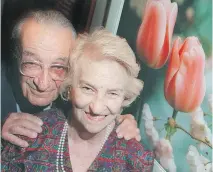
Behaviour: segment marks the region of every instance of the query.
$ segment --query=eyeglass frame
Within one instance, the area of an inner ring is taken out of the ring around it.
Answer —
[[[43,63],[35,61],[24,61],[20,60],[19,65],[19,71],[22,75],[33,78],[38,77],[36,76],[31,76],[24,73],[23,72],[21,69],[21,65],[24,63],[29,62],[38,64],[41,68],[41,70],[39,74],[43,71],[44,71],[45,68],[49,69],[48,70],[49,75],[51,76],[52,80],[57,81],[63,81],[69,76],[67,76],[63,79],[62,80],[60,79],[54,79],[50,73],[49,70],[51,66],[54,66],[51,64],[49,64],[47,65]],[[69,73],[70,68],[67,64],[66,66],[62,65],[58,65],[59,66],[63,67],[62,66],[67,68],[67,74]],[[57,65],[57,64],[55,65],[56,67]]]

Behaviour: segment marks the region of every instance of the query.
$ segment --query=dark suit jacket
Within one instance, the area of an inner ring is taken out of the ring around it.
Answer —
[[[4,62],[2,62],[1,67],[1,122],[3,122],[8,114],[12,112],[16,112],[17,111],[16,107],[16,103],[10,84],[8,82],[6,75],[6,67]]]

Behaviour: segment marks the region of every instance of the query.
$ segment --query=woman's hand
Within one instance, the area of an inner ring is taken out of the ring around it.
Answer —
[[[42,132],[42,128],[41,127],[43,124],[42,120],[39,118],[31,114],[25,113],[11,113],[3,125],[2,130],[2,137],[3,139],[21,147],[27,147],[28,145],[28,143],[17,136],[15,135],[20,135],[29,137],[30,138],[36,138],[38,133]]]
[[[129,140],[134,138],[138,141],[142,140],[141,139],[140,132],[139,128],[137,128],[137,124],[136,120],[135,120],[133,115],[129,114],[125,114],[127,115],[119,115],[116,119],[120,124],[117,129],[116,131],[118,138],[123,138],[123,136],[125,140]]]

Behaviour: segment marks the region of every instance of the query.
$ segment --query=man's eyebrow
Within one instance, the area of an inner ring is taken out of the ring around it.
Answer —
[[[33,58],[35,60],[36,60],[40,61],[39,57],[34,53],[30,51],[26,50],[24,50],[22,54],[23,56],[27,56]]]
[[[34,53],[27,50],[24,50],[23,53],[23,55],[30,56],[36,56]]]
[[[57,61],[68,61],[69,58],[67,57],[60,57],[55,60]]]

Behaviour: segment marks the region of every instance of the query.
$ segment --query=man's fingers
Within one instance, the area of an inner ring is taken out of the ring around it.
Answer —
[[[124,138],[125,140],[129,140],[132,139],[129,135],[125,135]]]
[[[120,139],[123,138],[123,134],[121,133],[117,133],[117,137]]]
[[[15,127],[11,129],[10,133],[15,134],[26,136],[30,138],[36,138],[37,137],[37,133],[29,129],[20,127]]]
[[[138,141],[142,140],[141,139],[141,138],[140,134],[136,132],[134,134],[134,130],[132,133],[126,134],[123,136],[125,140],[136,139]],[[119,132],[118,136],[120,134]],[[121,135],[123,135],[122,133]]]
[[[15,121],[17,122],[16,125],[11,126],[10,129],[11,133],[13,134],[15,133],[13,133],[14,131],[13,127],[14,128],[18,128],[16,127],[28,129],[37,133],[41,133],[42,131],[42,127],[36,123],[33,122],[25,119],[19,119]],[[20,133],[16,133],[14,134],[19,134]]]
[[[124,135],[135,134],[136,132],[136,128],[131,126],[120,126],[120,128],[117,128],[119,129],[115,131],[118,133],[122,133],[122,135]]]
[[[116,120],[118,124],[122,123],[122,122],[124,119],[125,118],[121,115],[118,115],[116,119]]]
[[[5,135],[5,140],[9,141],[11,143],[21,147],[28,147],[29,145],[27,142],[14,135],[10,134],[6,134],[8,135]]]
[[[136,134],[140,134],[140,131],[138,127],[136,130]]]
[[[2,127],[2,138],[16,145],[23,147],[27,147],[28,145],[28,143],[17,136],[15,135],[20,135],[25,136],[31,138],[36,138],[38,133],[42,132],[42,128],[41,126],[43,123],[41,119],[37,117],[30,114],[24,113],[11,113],[9,117],[6,120]]]
[[[130,114],[126,114],[124,115],[120,115],[125,119],[135,120],[134,116]]]
[[[116,119],[118,123],[122,123],[121,122],[126,120],[124,119],[131,120],[129,121],[133,120],[135,121],[135,120],[134,116],[130,114],[125,114],[127,115],[118,115],[118,117]]]
[[[26,113],[21,113],[23,114],[18,114],[20,115],[19,120],[23,120],[21,119],[26,120],[27,120],[37,124],[41,126],[42,124],[43,126],[43,121],[39,118],[33,115]]]
[[[136,121],[131,119],[132,120],[128,119],[128,120],[125,119],[118,127],[116,130],[116,131],[118,138],[124,138],[126,140],[134,139],[134,138],[138,141],[140,141],[141,140],[140,131],[137,127],[137,125]]]
[[[141,139],[141,137],[142,136],[138,135],[137,134],[136,139],[139,143]]]
[[[132,128],[136,130],[137,128],[137,122],[136,121],[131,119],[132,120],[127,119],[129,120],[125,119],[118,127],[116,130],[117,133],[121,131],[126,131],[127,128],[127,131],[132,129]]]

